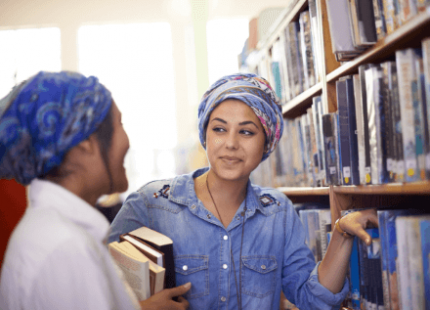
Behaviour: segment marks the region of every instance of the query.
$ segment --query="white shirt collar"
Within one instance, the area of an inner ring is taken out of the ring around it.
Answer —
[[[38,179],[34,179],[30,185],[29,192],[30,208],[53,208],[61,214],[78,225],[83,227],[88,232],[97,240],[101,242],[105,241],[109,231],[109,223],[105,217],[95,208],[82,199],[65,188],[52,182]]]

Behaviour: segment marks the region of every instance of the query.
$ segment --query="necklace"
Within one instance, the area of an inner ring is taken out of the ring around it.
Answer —
[[[242,274],[241,270],[242,266],[241,260],[242,254],[242,250],[244,231],[244,219],[245,213],[247,209],[246,204],[246,194],[245,197],[245,202],[244,211],[241,213],[242,217],[242,226],[241,243],[240,248],[239,265],[240,263],[239,270],[239,286],[238,286],[235,266],[232,248],[231,249],[231,258],[233,266],[233,271],[235,279],[235,283],[237,294],[238,310],[242,310],[242,296],[241,292],[242,284]],[[208,176],[207,174],[206,181],[206,186],[212,201],[214,205],[217,212],[219,218],[223,226],[225,227],[225,226],[219,212],[208,185]]]

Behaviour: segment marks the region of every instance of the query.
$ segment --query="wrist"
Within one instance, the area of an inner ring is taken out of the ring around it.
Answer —
[[[344,238],[348,239],[353,237],[354,236],[350,234],[343,230],[340,226],[341,219],[344,217],[341,217],[337,219],[335,223],[335,228]]]

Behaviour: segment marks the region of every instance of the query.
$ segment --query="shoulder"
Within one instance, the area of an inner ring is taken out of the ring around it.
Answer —
[[[256,197],[262,208],[261,207],[262,212],[268,215],[278,212],[290,210],[294,209],[292,203],[285,194],[276,189],[268,187],[263,187],[253,184],[252,183],[252,187],[256,196]]]

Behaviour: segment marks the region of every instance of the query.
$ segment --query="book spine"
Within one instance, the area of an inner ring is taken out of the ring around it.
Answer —
[[[302,124],[304,139],[306,152],[307,166],[308,186],[315,186],[315,178],[313,168],[311,138],[310,122],[309,121],[308,114],[304,114],[303,116],[302,114]]]
[[[296,93],[295,94],[296,90],[295,78],[297,74],[293,68],[294,68],[293,63],[293,54],[294,52],[292,48],[292,43],[290,33],[290,27],[290,23],[284,30],[283,34],[284,42],[284,49],[285,55],[286,69],[288,73],[288,79],[286,83],[289,87],[289,95],[290,99],[294,98],[297,94]]]
[[[386,34],[385,28],[383,15],[380,9],[380,0],[373,0],[373,4],[375,20],[375,24],[378,41],[384,38]]]
[[[355,237],[353,243],[350,259],[350,288],[351,294],[352,306],[354,310],[360,310],[360,271],[359,266],[358,243],[358,237]]]
[[[430,38],[422,41],[423,64],[424,68],[425,84],[424,88],[425,88],[426,99],[424,104],[426,105],[427,113],[427,121],[428,127],[427,134],[430,140]],[[426,155],[426,169],[429,170],[430,168],[430,145],[428,151],[429,151]]]
[[[333,185],[337,184],[337,160],[335,147],[336,141],[335,143],[334,127],[333,129],[334,121],[334,114],[332,113],[330,114],[324,114],[322,117],[322,123],[324,139],[325,162],[326,172],[326,183],[329,185]]]
[[[395,14],[394,1],[392,0],[383,0],[383,11],[384,13],[386,26],[387,34],[391,34],[397,27],[397,22]]]
[[[389,84],[390,74],[390,70],[391,62],[386,62],[381,64],[383,75],[383,83],[382,92],[384,115],[384,127],[383,132],[385,133],[385,137],[382,137],[382,141],[385,148],[386,158],[387,182],[394,182],[395,173],[394,168],[395,164],[394,151],[394,136],[392,114],[393,109],[392,108],[390,91]]]
[[[307,153],[305,140],[304,136],[304,132],[303,128],[304,128],[303,122],[303,118],[302,117],[296,119],[297,122],[298,138],[300,146],[300,152],[302,160],[303,174],[303,185],[301,186],[306,186],[308,183],[308,170]]]
[[[395,139],[395,143],[396,147],[395,151],[396,155],[395,176],[395,182],[404,182],[404,173],[405,171],[404,166],[403,143],[402,127],[400,102],[399,93],[398,82],[397,67],[395,62],[392,62],[390,69],[391,72],[389,81],[390,85],[390,93],[392,105],[393,115],[393,124]]]
[[[418,216],[410,217],[406,220],[407,229],[408,233],[407,236],[407,240],[409,251],[407,254],[408,258],[410,277],[410,284],[412,296],[412,300],[411,309],[424,310],[425,308],[423,269],[422,253],[421,246],[420,223],[422,217]]]
[[[385,219],[385,211],[377,211],[379,226],[379,232],[381,247],[381,266],[383,294],[384,305],[386,310],[391,310],[390,297],[390,290],[388,272],[388,246],[387,229]]]
[[[289,46],[287,48],[290,52],[291,60],[291,64],[290,69],[292,74],[293,80],[293,86],[294,91],[293,92],[294,96],[296,96],[302,92],[301,85],[301,65],[299,56],[298,43],[297,36],[296,23],[293,22],[288,25],[288,30],[287,34]]]
[[[319,225],[320,243],[321,260],[323,259],[327,250],[328,245],[327,236],[327,228],[331,223],[331,214],[330,210],[318,210]]]
[[[425,310],[430,310],[430,219],[423,219],[420,223],[421,246],[423,266],[423,280],[424,286],[425,306]]]
[[[358,144],[357,140],[358,136],[357,130],[356,115],[355,103],[354,92],[353,78],[351,77],[345,80],[346,84],[347,105],[348,113],[348,122],[349,126],[348,130],[350,145],[349,144],[350,153],[351,175],[351,183],[354,185],[359,185],[360,183],[359,173],[358,166],[359,168],[358,149]]]
[[[315,103],[317,107],[318,116],[316,120],[317,120],[318,128],[319,146],[320,161],[320,174],[321,184],[322,186],[326,186],[325,181],[326,176],[325,171],[325,160],[324,143],[324,139],[322,125],[322,115],[324,114],[323,107],[322,98],[323,97],[319,96],[315,98]]]
[[[308,0],[309,5],[310,21],[311,27],[312,43],[312,47],[314,58],[314,67],[316,79],[315,82],[319,82],[321,79],[321,75],[319,67],[322,62],[321,59],[321,54],[319,50],[321,44],[320,39],[318,28],[318,12],[319,8],[318,8],[316,0]]]
[[[414,52],[411,48],[406,50],[398,51],[396,53],[396,60],[400,103],[401,113],[402,132],[403,142],[403,150],[406,174],[405,172],[405,180],[408,182],[417,181],[419,178],[417,171],[418,166],[416,156],[415,130],[414,117],[413,96],[412,85],[416,72],[414,62]]]
[[[318,164],[317,169],[314,169],[316,174],[317,186],[322,186],[322,180],[323,180],[321,175],[322,169],[322,164],[323,160],[321,150],[320,129],[320,123],[319,121],[320,117],[318,108],[319,109],[317,101],[319,97],[315,97],[312,99],[313,103],[311,108],[312,110],[312,115],[314,127],[314,132],[316,144],[316,150],[317,154],[316,155],[318,162]]]
[[[300,84],[300,93],[304,91],[306,88],[305,74],[305,70],[303,66],[303,52],[300,37],[301,39],[301,31],[298,22],[294,24],[296,24],[297,38],[297,40],[296,45],[297,43],[298,57],[298,65]]]
[[[416,101],[414,101],[416,141],[417,147],[417,156],[418,164],[420,172],[420,178],[423,180],[430,178],[430,171],[426,164],[426,156],[430,153],[429,136],[428,131],[427,112],[425,87],[424,64],[423,59],[420,54],[416,61],[417,79],[417,96]],[[421,146],[421,149],[418,147]]]
[[[337,144],[336,149],[338,161],[337,165],[338,177],[338,185],[342,185],[342,168],[341,170],[342,164],[342,158],[340,152],[340,142],[341,144],[340,137],[340,128],[339,115],[337,111],[336,113],[335,121],[336,123],[336,140]]]
[[[370,68],[365,72],[366,78],[367,106],[368,121],[369,133],[369,138],[371,165],[372,184],[379,184],[379,178],[380,172],[378,162],[378,120],[379,113],[377,100],[379,100],[378,96],[374,96],[378,94],[378,86],[379,86],[376,68]]]
[[[348,111],[347,100],[346,81],[337,81],[336,84],[337,99],[338,105],[339,125],[340,129],[339,131],[340,139],[340,146],[341,168],[343,177],[342,182],[343,185],[352,185],[351,178],[351,164],[350,153],[349,126]]]
[[[364,144],[365,166],[365,184],[372,184],[371,171],[371,165],[369,133],[369,122],[367,104],[367,85],[365,75],[365,70],[371,67],[368,65],[363,65],[359,67],[359,72],[362,94],[361,92],[363,111],[363,120]]]
[[[311,106],[311,108],[307,109],[307,114],[310,127],[311,149],[311,155],[313,167],[314,182],[314,186],[320,186],[319,173],[319,157],[317,141],[316,134],[316,130],[314,114],[314,110]]]
[[[377,102],[377,138],[378,156],[379,184],[389,183],[389,176],[387,155],[389,150],[388,151],[387,145],[389,138],[387,135],[387,125],[386,116],[389,111],[386,110],[386,105],[384,96],[385,92],[385,87],[383,70],[378,66],[376,75],[378,80],[374,82],[377,83],[377,92],[375,95],[375,102]]]
[[[357,135],[358,157],[358,161],[360,184],[366,184],[365,173],[365,164],[364,135],[363,110],[361,92],[361,85],[360,76],[357,74],[353,76],[355,103],[356,117]]]
[[[309,11],[305,11],[300,14],[301,35],[302,37],[301,43],[302,41],[302,50],[303,62],[304,74],[306,82],[306,89],[316,84],[315,77],[315,61],[312,46],[312,38],[311,29],[310,16]]]
[[[408,234],[406,222],[406,217],[399,217],[395,219],[396,231],[396,235],[398,247],[398,284],[401,301],[401,309],[409,309],[412,302],[412,294],[410,282],[410,276],[408,260],[408,256],[409,248],[407,240],[407,234]]]

